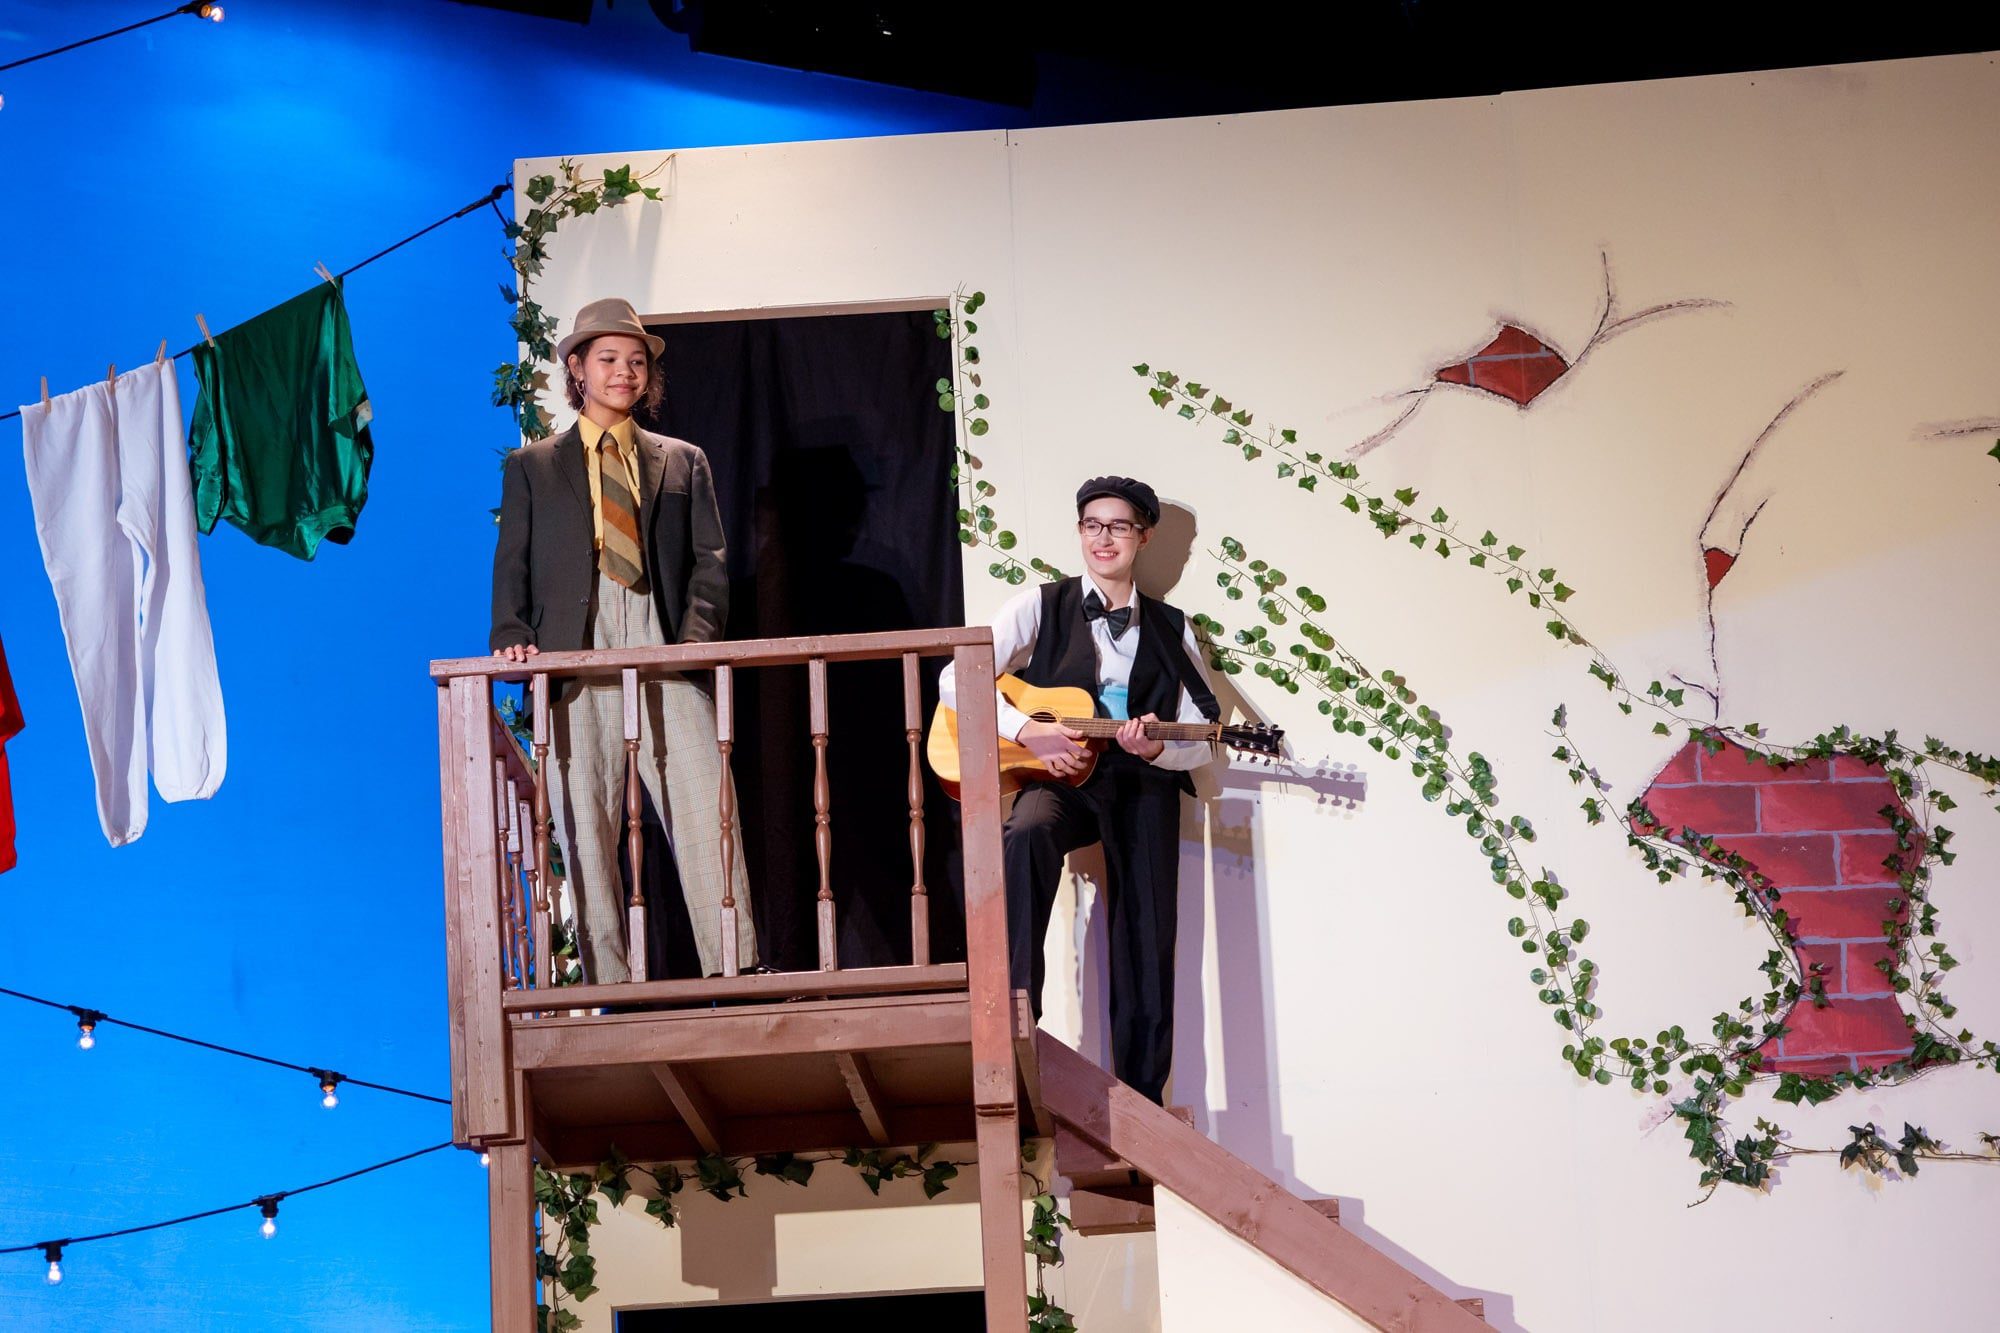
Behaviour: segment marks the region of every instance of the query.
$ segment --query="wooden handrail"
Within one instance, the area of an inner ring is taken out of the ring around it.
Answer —
[[[1055,1119],[1117,1160],[1122,1160],[1377,1329],[1403,1333],[1472,1333],[1489,1327],[1449,1296],[1315,1210],[1235,1156],[1045,1032],[1036,1033],[1036,1048],[1043,1102]]]
[[[429,670],[432,679],[441,682],[470,676],[518,682],[538,673],[587,677],[613,676],[629,668],[668,670],[699,670],[719,665],[764,666],[806,663],[815,658],[831,661],[869,660],[914,653],[923,656],[948,656],[959,648],[992,643],[991,629],[986,626],[830,636],[815,636],[665,645],[652,647],[540,653],[521,663],[490,656],[433,660]]]

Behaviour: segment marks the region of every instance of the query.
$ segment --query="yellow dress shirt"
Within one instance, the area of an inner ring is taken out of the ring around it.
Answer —
[[[580,416],[577,421],[581,440],[587,460],[594,545],[597,550],[602,548],[602,495],[600,442],[607,430],[588,418]],[[614,441],[617,454],[624,465],[629,488],[635,499],[641,495],[636,459],[636,427],[632,418],[628,417],[608,430]]]

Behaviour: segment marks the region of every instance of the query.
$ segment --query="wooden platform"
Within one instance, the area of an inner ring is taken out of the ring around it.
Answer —
[[[745,1003],[591,1015],[510,1015],[508,1026],[515,1067],[523,1073],[535,1108],[537,1141],[546,1164],[562,1170],[587,1169],[615,1146],[633,1161],[683,1161],[709,1154],[837,1151],[856,1146],[899,1147],[975,1139],[970,998],[961,992]],[[1031,1055],[1034,1029],[1024,996],[1015,995],[1016,1048]],[[1023,1109],[1033,1109],[1024,1080]]]

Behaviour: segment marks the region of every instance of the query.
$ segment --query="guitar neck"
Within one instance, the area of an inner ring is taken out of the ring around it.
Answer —
[[[1218,739],[1222,729],[1220,724],[1205,724],[1170,722],[1150,722],[1142,724],[1147,738],[1165,741],[1214,741]],[[1096,717],[1082,718],[1064,717],[1059,719],[1059,724],[1090,738],[1113,738],[1123,724],[1120,720]]]

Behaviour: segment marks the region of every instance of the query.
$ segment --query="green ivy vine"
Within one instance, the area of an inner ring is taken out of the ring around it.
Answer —
[[[1745,861],[1696,829],[1667,830],[1639,800],[1627,807],[1626,838],[1663,882],[1690,869],[1730,884],[1743,908],[1772,930],[1776,945],[1762,966],[1771,987],[1711,1021],[1712,1040],[1693,1039],[1677,1024],[1649,1038],[1595,1036],[1597,965],[1580,951],[1589,923],[1561,915],[1567,892],[1553,872],[1530,873],[1520,847],[1536,838],[1528,820],[1498,812],[1491,765],[1475,751],[1458,760],[1442,722],[1393,671],[1375,676],[1313,619],[1326,611],[1325,597],[1302,586],[1287,592],[1288,577],[1225,537],[1217,582],[1232,602],[1251,595],[1266,623],[1233,634],[1211,616],[1195,615],[1217,670],[1236,675],[1247,669],[1293,695],[1310,688],[1335,731],[1360,736],[1391,760],[1408,759],[1412,774],[1477,843],[1495,882],[1525,907],[1506,927],[1536,964],[1527,975],[1558,1025],[1575,1036],[1562,1055],[1580,1077],[1665,1095],[1674,1069],[1694,1080],[1689,1095],[1673,1103],[1708,1191],[1723,1182],[1764,1188],[1773,1162],[1792,1156],[1836,1154],[1844,1166],[1884,1172],[1892,1161],[1911,1176],[1920,1160],[2000,1161],[1992,1136],[1982,1135],[1986,1153],[1951,1152],[1914,1125],[1891,1151],[1873,1125],[1850,1128],[1855,1140],[1842,1148],[1800,1148],[1783,1141],[1781,1128],[1760,1117],[1754,1134],[1731,1138],[1722,1108],[1762,1072],[1757,1047],[1784,1030],[1784,1019],[1803,994],[1816,1005],[1827,1004],[1823,977],[1800,974],[1776,888]],[[1921,772],[1930,763],[1983,782],[1990,798],[2000,784],[2000,761],[1929,738],[1920,749],[1838,727],[1803,745],[1774,744],[1757,724],[1723,727],[1681,714],[1682,692],[1655,681],[1638,692],[1574,624],[1564,606],[1575,593],[1551,568],[1528,565],[1526,550],[1487,531],[1469,540],[1441,507],[1423,516],[1412,488],[1374,495],[1354,464],[1302,449],[1294,430],[1258,431],[1253,416],[1198,383],[1140,364],[1151,401],[1190,422],[1221,421],[1221,442],[1249,462],[1273,454],[1277,477],[1312,493],[1322,484],[1383,536],[1487,572],[1546,616],[1545,629],[1560,642],[1589,650],[1588,670],[1627,717],[1645,707],[1657,735],[1684,733],[1713,753],[1732,740],[1756,761],[1780,765],[1843,754],[1884,767],[1900,797],[1943,812],[1956,804]],[[1957,962],[1936,934],[1936,909],[1927,896],[1931,865],[1951,863],[1950,829],[1929,828],[1887,805],[1881,813],[1901,849],[1884,863],[1897,871],[1901,895],[1883,932],[1895,951],[1882,968],[1895,993],[1911,996],[1912,1054],[1888,1067],[1817,1077],[1780,1073],[1775,1097],[1814,1105],[1842,1092],[1958,1064],[2000,1069],[2000,1046],[1946,1025],[1956,1012],[1938,983]],[[1592,787],[1580,807],[1591,825],[1606,824],[1605,782],[1583,758],[1560,706],[1551,720],[1572,781]],[[1282,654],[1269,629],[1295,623]]]
[[[967,296],[962,287],[953,296],[953,307],[932,312],[937,337],[953,341],[956,354],[955,381],[940,377],[935,384],[939,409],[959,414],[960,429],[956,436],[954,465],[950,469],[959,539],[969,549],[984,547],[996,557],[988,564],[988,575],[1014,586],[1024,585],[1031,572],[1050,581],[1064,577],[1060,569],[1036,557],[1024,564],[1011,553],[1019,542],[1015,532],[1001,527],[991,503],[998,490],[992,483],[973,475],[984,468],[983,461],[971,452],[966,440],[985,437],[991,425],[984,414],[992,405],[984,389],[979,350],[971,341],[980,327],[972,318],[987,300],[982,290]]]
[[[524,191],[533,206],[523,222],[505,221],[504,232],[514,246],[507,256],[515,275],[514,283],[500,285],[501,296],[515,309],[509,324],[523,353],[520,361],[501,364],[494,373],[493,404],[511,409],[523,440],[544,439],[552,430],[535,397],[548,386],[542,366],[554,359],[554,335],[558,322],[529,297],[531,282],[540,277],[549,253],[548,246],[563,220],[617,206],[635,195],[659,201],[660,189],[644,184],[672,160],[671,155],[645,174],[635,177],[631,165],[608,169],[601,177],[586,178],[572,159],[560,160],[558,174],[533,177]]]
[[[581,1318],[564,1303],[578,1304],[596,1293],[596,1266],[590,1248],[590,1230],[600,1222],[598,1197],[617,1209],[634,1193],[634,1178],[644,1177],[653,1186],[644,1211],[666,1230],[681,1224],[677,1198],[689,1188],[725,1203],[748,1195],[746,1172],[803,1187],[809,1184],[819,1163],[836,1162],[854,1171],[872,1194],[879,1195],[884,1182],[917,1178],[927,1201],[944,1193],[963,1169],[977,1164],[936,1158],[936,1144],[923,1144],[911,1154],[888,1149],[851,1148],[838,1153],[731,1156],[712,1154],[695,1159],[685,1172],[675,1163],[652,1168],[634,1163],[615,1147],[589,1172],[558,1173],[534,1167],[534,1197],[542,1215],[536,1227],[536,1270],[544,1298],[537,1305],[537,1333],[567,1333],[581,1326]],[[1023,1170],[1036,1189],[1024,1247],[1037,1261],[1036,1292],[1028,1298],[1030,1333],[1076,1333],[1075,1321],[1047,1297],[1040,1277],[1044,1266],[1062,1264],[1059,1228],[1070,1225],[1039,1178]],[[1035,1144],[1023,1144],[1023,1163],[1034,1161]]]

